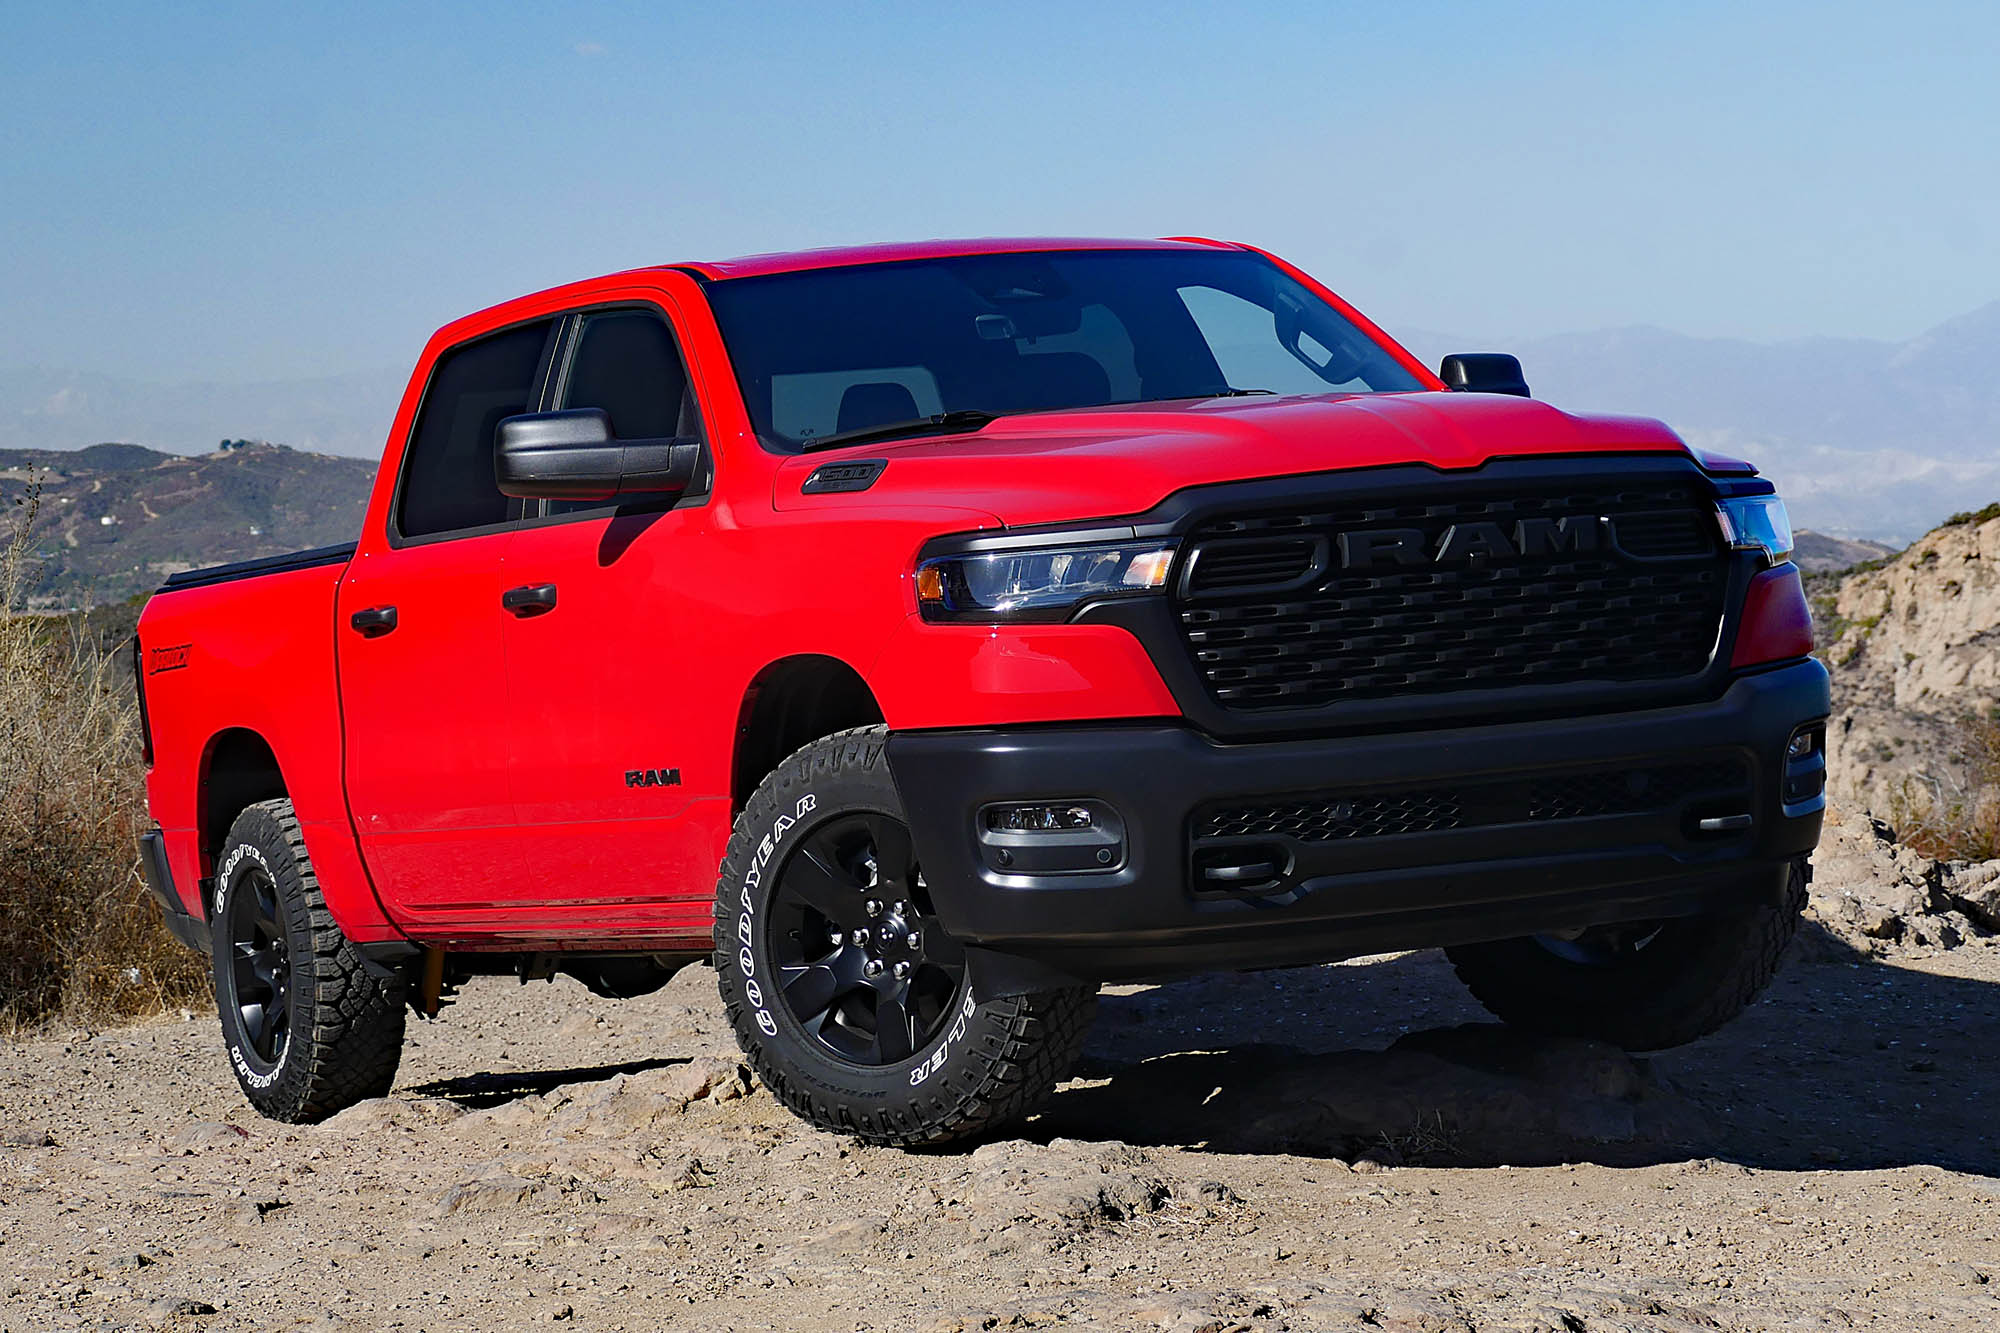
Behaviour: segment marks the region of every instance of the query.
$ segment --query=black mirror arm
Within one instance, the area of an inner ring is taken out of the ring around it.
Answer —
[[[660,494],[678,494],[687,490],[693,479],[700,460],[701,447],[698,441],[676,438],[622,442],[617,446],[622,455],[618,465],[619,482],[616,491],[618,495]]]

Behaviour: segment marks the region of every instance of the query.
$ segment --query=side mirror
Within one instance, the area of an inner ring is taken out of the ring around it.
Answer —
[[[699,442],[681,439],[618,440],[612,435],[609,417],[602,409],[589,408],[519,415],[502,419],[497,428],[495,470],[498,489],[507,496],[567,500],[606,500],[622,496],[675,496],[687,490],[701,459]]]
[[[1525,397],[1531,396],[1518,359],[1511,355],[1495,353],[1466,353],[1445,356],[1438,375],[1452,391],[1494,393]]]

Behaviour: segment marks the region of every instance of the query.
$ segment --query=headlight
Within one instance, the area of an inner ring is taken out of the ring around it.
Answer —
[[[1725,541],[1737,549],[1758,549],[1764,552],[1768,563],[1775,565],[1787,559],[1793,550],[1793,536],[1787,510],[1782,500],[1774,494],[1725,497],[1718,502],[1718,512]]]
[[[1142,542],[1016,550],[943,556],[923,561],[916,570],[916,588],[923,616],[932,621],[1061,620],[1082,601],[1099,597],[1150,592],[1164,586],[1175,549],[1171,542]]]

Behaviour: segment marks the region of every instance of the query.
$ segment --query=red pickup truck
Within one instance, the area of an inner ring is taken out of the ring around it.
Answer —
[[[1032,1110],[1077,1057],[1098,983],[1444,946],[1476,996],[1505,1021],[1652,1049],[1689,1041],[1734,1016],[1770,977],[1795,926],[1822,817],[1828,678],[1816,660],[1783,505],[1748,464],[1695,451],[1656,421],[1568,414],[1533,400],[1511,356],[1450,356],[1436,375],[1312,277],[1254,247],[1205,241],[1008,240],[853,248],[638,269],[529,296],[447,325],[415,365],[356,544],[172,576],[138,626],[151,814],[142,863],[178,937],[211,953],[227,1057],[252,1104],[277,1119],[312,1120],[391,1086],[408,1011],[429,1015],[472,974],[571,975],[614,997],[654,990],[685,963],[712,958],[729,1017],[764,1083],[807,1120],[879,1143],[928,1144],[979,1132]]]

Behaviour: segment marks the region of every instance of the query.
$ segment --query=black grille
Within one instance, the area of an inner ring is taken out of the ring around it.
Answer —
[[[1280,836],[1302,842],[1316,842],[1668,810],[1694,799],[1711,800],[1748,810],[1750,778],[1746,764],[1736,759],[1715,759],[1656,766],[1592,769],[1502,781],[1351,795],[1319,794],[1279,801],[1218,807],[1197,818],[1196,840]]]
[[[1538,494],[1452,498],[1448,491],[1300,512],[1267,512],[1207,521],[1189,535],[1191,562],[1177,592],[1176,610],[1185,640],[1214,698],[1231,709],[1323,707],[1344,701],[1507,686],[1674,679],[1700,673],[1717,639],[1726,577],[1712,499],[1687,482],[1637,481],[1554,488]],[[1382,559],[1341,562],[1342,535],[1405,533],[1409,565]]]

